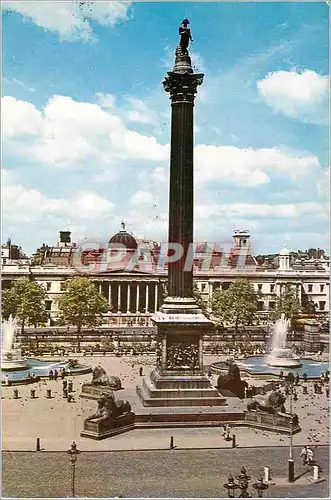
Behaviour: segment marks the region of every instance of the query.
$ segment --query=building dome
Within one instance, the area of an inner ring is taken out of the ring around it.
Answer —
[[[139,247],[138,246],[137,242],[134,237],[125,230],[125,224],[123,221],[121,224],[121,230],[110,238],[109,243],[112,244],[119,244],[123,245],[129,250],[135,250]]]
[[[284,247],[279,253],[280,256],[288,256],[290,255],[290,251],[289,250],[286,246],[286,244]]]

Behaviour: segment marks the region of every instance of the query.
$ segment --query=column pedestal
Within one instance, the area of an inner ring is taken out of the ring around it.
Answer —
[[[226,404],[225,398],[221,397],[216,388],[212,387],[210,380],[203,372],[202,340],[203,334],[210,329],[212,324],[201,312],[197,307],[193,298],[174,298],[168,297],[161,308],[160,312],[156,313],[152,318],[153,323],[158,327],[157,342],[157,366],[151,373],[149,378],[144,378],[142,387],[137,387],[137,391],[142,401],[144,406],[157,407],[210,406],[222,406]]]

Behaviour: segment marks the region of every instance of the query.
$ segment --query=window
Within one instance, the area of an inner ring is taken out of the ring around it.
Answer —
[[[312,292],[313,290],[313,285],[309,284],[308,287],[308,292]]]
[[[52,283],[51,282],[47,282],[46,285],[46,290],[49,291],[51,290],[51,287]]]
[[[258,292],[262,292],[262,289],[263,285],[262,284],[258,284]]]
[[[258,301],[258,311],[263,311],[264,309],[264,305],[263,301]]]
[[[66,282],[60,282],[60,291],[64,291],[66,288]]]
[[[206,290],[206,284],[202,283],[204,284],[201,284],[201,292],[205,292]]]
[[[269,310],[274,310],[275,308],[275,301],[269,301]]]
[[[275,285],[271,284],[270,287],[270,293],[273,293],[275,289]]]
[[[48,311],[52,310],[51,309],[52,301],[50,300],[46,300],[45,303],[45,309]]]
[[[324,284],[321,284],[320,287],[320,292],[324,292]]]
[[[324,311],[325,309],[325,304],[326,302],[324,301],[320,301],[319,303],[319,307],[320,311]]]

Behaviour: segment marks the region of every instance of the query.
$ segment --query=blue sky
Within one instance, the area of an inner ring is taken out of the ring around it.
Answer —
[[[194,41],[190,48],[195,69],[206,74],[195,103],[195,240],[228,241],[234,227],[251,230],[253,251],[258,252],[276,252],[286,243],[291,249],[328,246],[327,198],[328,194],[328,6],[324,3],[125,3],[113,1],[87,3],[81,11],[75,2],[3,2],[3,241],[9,236],[30,253],[44,241],[54,245],[59,230],[70,229],[76,242],[107,240],[118,228],[122,219],[136,236],[165,241],[167,233],[169,141],[170,133],[170,103],[161,81],[172,66],[178,27],[184,17],[190,18]]]

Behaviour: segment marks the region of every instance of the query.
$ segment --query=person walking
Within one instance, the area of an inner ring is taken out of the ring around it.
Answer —
[[[49,373],[49,380],[53,380],[53,370],[50,370]]]
[[[302,465],[306,465],[307,461],[308,452],[307,447],[307,446],[303,446],[305,447],[301,450],[300,456],[302,460]]]
[[[299,384],[300,376],[299,378],[299,373],[296,373],[295,378],[295,384],[296,386]]]
[[[325,393],[327,398],[329,398],[329,396],[330,388],[328,384],[325,388]]]
[[[58,376],[58,372],[55,368],[54,373],[54,380],[57,381]]]
[[[314,454],[313,450],[309,447],[308,449],[307,447],[307,464],[309,465],[313,465],[314,461]]]

